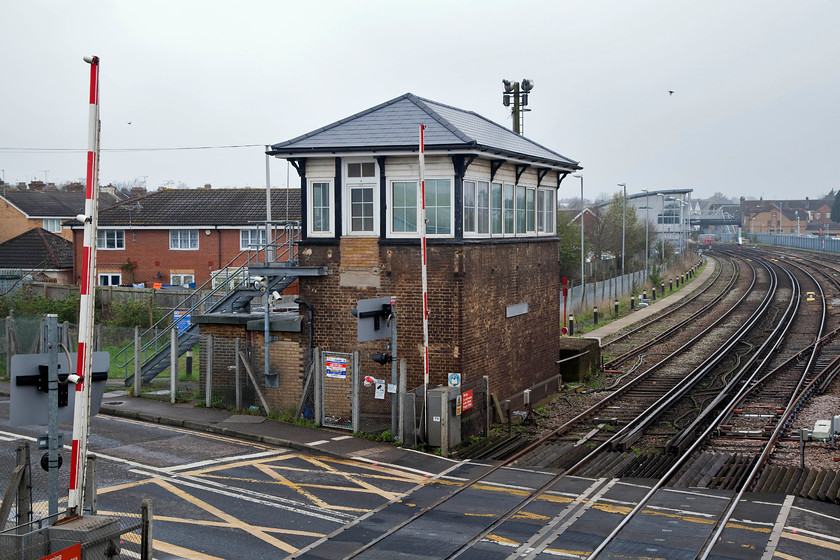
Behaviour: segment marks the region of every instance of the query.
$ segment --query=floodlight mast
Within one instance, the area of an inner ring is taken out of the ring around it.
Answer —
[[[99,100],[99,59],[96,55],[83,58],[90,66],[89,122],[88,146],[86,172],[86,190],[83,247],[83,273],[81,279],[78,350],[76,373],[82,379],[76,384],[71,465],[67,515],[82,515],[83,491],[85,485],[85,468],[89,429],[93,347],[93,325],[96,278],[96,234],[98,222],[98,197],[99,191],[98,178],[100,143]]]

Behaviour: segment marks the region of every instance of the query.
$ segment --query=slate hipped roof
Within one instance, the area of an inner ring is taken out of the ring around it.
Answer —
[[[0,244],[0,265],[4,268],[13,268],[51,270],[69,269],[73,267],[73,243],[41,228],[34,228]]]
[[[279,156],[302,156],[335,152],[391,152],[398,151],[417,152],[419,140],[419,124],[427,125],[424,135],[425,148],[427,152],[443,151],[476,152],[488,156],[513,158],[568,170],[582,169],[577,162],[526,138],[478,114],[429,100],[408,93],[401,96],[291,140],[272,145],[267,154]]]
[[[123,202],[100,211],[98,216],[99,226],[165,227],[250,226],[257,227],[257,222],[266,220],[266,189],[244,189],[190,189],[162,190]],[[300,220],[300,189],[289,189],[271,188],[272,220]]]

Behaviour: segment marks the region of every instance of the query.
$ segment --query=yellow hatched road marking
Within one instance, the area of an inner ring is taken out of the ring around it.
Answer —
[[[297,548],[281,540],[271,536],[267,532],[240,520],[235,517],[180,489],[168,482],[160,479],[156,479],[151,481],[177,496],[207,512],[227,522],[226,526],[231,528],[240,529],[253,536],[285,552],[290,553],[296,552]]]

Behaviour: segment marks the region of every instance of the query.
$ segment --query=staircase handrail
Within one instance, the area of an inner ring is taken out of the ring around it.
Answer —
[[[220,270],[225,271],[225,280],[213,288],[197,301],[190,306],[188,313],[190,314],[215,295],[224,289],[225,293],[229,293],[231,285],[238,280],[233,286],[233,290],[243,283],[248,283],[246,278],[239,279],[240,273],[248,269],[249,264],[259,262],[258,258],[261,252],[265,255],[264,262],[268,262],[268,247],[283,247],[282,252],[275,253],[273,262],[279,262],[283,256],[289,255],[288,262],[297,261],[297,244],[300,233],[300,221],[283,221],[276,224],[283,226],[273,240],[241,251]],[[158,341],[164,337],[169,338],[168,334],[178,323],[173,320],[158,333],[157,328],[163,323],[174,316],[175,312],[191,300],[216,278],[221,275],[216,273],[183,300],[174,308],[141,334],[141,339],[152,332],[156,332],[155,336],[148,342],[142,345],[140,353],[145,356],[149,348],[154,346],[156,354]],[[114,357],[114,364],[118,367],[125,369],[134,359],[133,351],[134,345],[133,341],[118,352]],[[228,270],[242,255],[247,255],[245,263],[240,266],[232,273]],[[285,242],[278,243],[279,238],[288,233]],[[188,329],[184,329],[178,336],[185,334]]]

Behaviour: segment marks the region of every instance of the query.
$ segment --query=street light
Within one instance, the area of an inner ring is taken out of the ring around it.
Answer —
[[[662,249],[661,250],[661,255],[663,270],[664,271],[665,256],[664,245],[665,241],[664,230],[664,226],[662,230],[664,231],[660,232],[661,244]],[[657,193],[657,196],[661,197],[662,201],[662,208],[660,213],[663,217],[663,222],[664,224],[665,207],[665,203],[666,195],[659,193]]]
[[[649,235],[648,233],[649,225],[648,209],[649,211],[648,193],[648,189],[641,189],[646,194],[645,211],[645,233],[646,231],[645,240],[645,280],[647,280],[648,272],[648,252],[649,254],[648,245],[648,239]]]
[[[622,277],[621,286],[622,292],[622,296],[624,293],[624,285],[625,263],[625,248],[626,226],[626,204],[627,200],[626,191],[626,184],[620,183],[617,185],[623,188],[623,203],[622,226],[622,272],[621,270]]]
[[[573,175],[573,177],[580,179],[581,196],[580,205],[580,215],[581,237],[581,295],[582,309],[586,308],[584,298],[585,293],[584,290],[585,283],[584,270],[584,196],[584,179],[582,175]]]
[[[528,104],[528,100],[529,92],[534,88],[534,82],[529,79],[524,79],[520,82],[503,79],[504,92],[503,93],[503,106],[508,107],[511,105],[511,97],[513,100],[513,107],[511,111],[513,119],[513,131],[518,134],[522,134],[524,130],[524,113],[531,110],[525,108]]]

